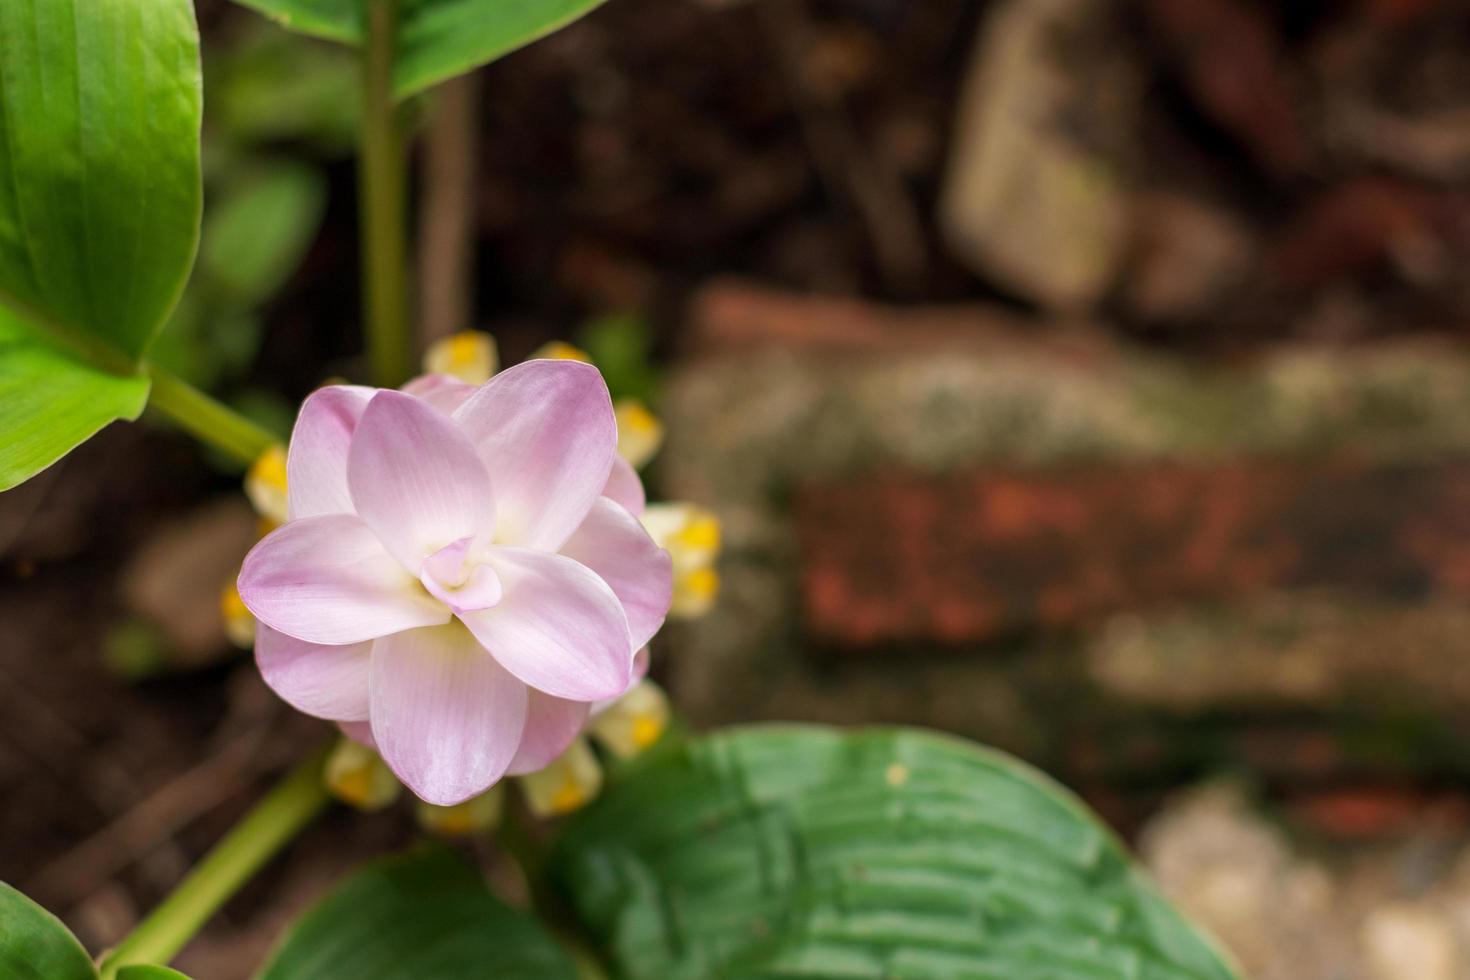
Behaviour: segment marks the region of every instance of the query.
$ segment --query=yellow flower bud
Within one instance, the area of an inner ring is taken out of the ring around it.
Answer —
[[[285,448],[279,445],[273,445],[259,456],[248,470],[244,480],[245,493],[259,515],[277,525],[285,522],[287,515],[287,456]]]
[[[564,359],[592,363],[591,356],[584,351],[570,344],[560,341],[552,341],[540,347],[531,355],[531,359]]]
[[[633,757],[655,744],[667,729],[671,715],[670,703],[664,691],[655,682],[644,680],[591,720],[589,731],[596,740],[614,754],[623,758]]]
[[[255,634],[255,619],[243,601],[233,580],[221,589],[219,601],[221,615],[226,635],[232,644],[243,649],[248,649],[253,646]]]
[[[542,770],[519,777],[518,782],[529,810],[535,815],[543,818],[563,815],[577,810],[593,799],[600,790],[603,779],[602,768],[586,739],[578,737],[563,754]]]
[[[416,810],[416,817],[421,827],[427,831],[445,837],[467,837],[487,833],[495,829],[501,821],[504,809],[505,795],[503,784],[497,784],[486,792],[454,806],[442,807],[420,801]]]
[[[444,374],[470,384],[482,384],[499,370],[498,349],[493,335],[480,331],[466,330],[436,341],[428,348],[423,361],[424,370],[429,373]]]
[[[669,616],[678,619],[689,619],[701,617],[711,610],[718,596],[720,584],[718,572],[713,567],[701,567],[681,574],[676,572],[673,585],[673,593]]]
[[[663,442],[664,430],[662,423],[637,399],[620,399],[614,405],[618,437],[618,453],[635,468],[641,468],[655,455]]]
[[[370,812],[383,809],[395,802],[401,794],[401,784],[375,751],[351,739],[343,738],[332,751],[325,764],[324,779],[329,792],[337,799],[359,810]]]
[[[675,618],[692,618],[704,615],[711,609],[718,594],[720,580],[714,564],[722,549],[722,529],[718,517],[704,507],[684,502],[649,504],[640,518],[654,540],[671,553],[674,576],[674,595],[669,615]]]

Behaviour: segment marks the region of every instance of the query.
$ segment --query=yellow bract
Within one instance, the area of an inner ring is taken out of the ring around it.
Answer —
[[[671,708],[666,693],[654,682],[645,680],[634,687],[590,722],[589,731],[593,737],[615,755],[625,758],[633,757],[656,743],[667,729],[671,715]]]
[[[219,600],[220,610],[225,632],[231,643],[243,649],[248,649],[253,645],[255,633],[255,619],[244,603],[233,580],[221,589]]]
[[[619,399],[614,406],[618,438],[618,453],[635,468],[642,468],[656,453],[663,443],[664,431],[662,423],[637,399]]]
[[[560,341],[552,341],[540,347],[532,354],[530,359],[564,359],[592,363],[592,358],[584,351],[570,344]]]
[[[640,518],[655,542],[669,551],[673,561],[674,591],[670,614],[674,618],[693,618],[704,615],[711,609],[719,592],[720,578],[714,566],[722,547],[722,528],[718,517],[705,508],[689,503],[649,504]]]
[[[285,448],[279,445],[273,445],[259,456],[248,470],[244,480],[245,493],[259,515],[277,525],[285,522],[287,517],[287,454]]]
[[[426,830],[446,837],[465,837],[489,832],[499,825],[503,815],[505,798],[503,784],[497,784],[485,793],[453,806],[443,807],[420,802],[416,811],[418,822]]]
[[[327,788],[335,798],[359,810],[374,811],[386,808],[398,799],[402,786],[375,751],[351,739],[343,738],[333,750],[325,765],[324,778]]]
[[[423,363],[424,370],[429,373],[444,374],[470,384],[483,384],[499,370],[498,350],[494,336],[481,331],[467,330],[434,342],[427,350]]]
[[[542,770],[517,778],[527,806],[534,815],[544,818],[562,815],[580,808],[594,798],[600,790],[603,779],[602,768],[586,739],[578,737],[563,754]]]

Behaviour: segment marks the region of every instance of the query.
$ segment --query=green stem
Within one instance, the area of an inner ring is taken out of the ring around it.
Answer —
[[[330,742],[297,766],[250,811],[224,839],[220,841],[161,904],[100,962],[101,980],[113,980],[121,967],[137,964],[165,964],[179,952],[202,926],[242,885],[292,839],[324,808],[328,800],[322,773]]]
[[[410,335],[407,328],[406,277],[406,155],[392,92],[398,0],[367,0],[367,36],[363,51],[362,86],[362,119],[359,180],[359,207],[363,229],[361,258],[366,335],[372,380],[380,386],[399,386],[412,372]]]
[[[151,381],[149,404],[170,418],[185,430],[208,444],[226,452],[248,465],[279,440],[269,432],[185,381],[154,365],[148,365],[147,372]]]

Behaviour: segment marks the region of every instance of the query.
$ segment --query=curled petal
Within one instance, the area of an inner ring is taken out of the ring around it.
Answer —
[[[617,436],[611,401],[600,373],[590,365],[574,361],[528,360],[495,376],[467,399],[453,415],[475,444],[495,486],[498,542],[553,552],[574,532],[607,485],[614,459]]]
[[[309,643],[276,631],[265,625],[257,625],[255,645],[255,657],[263,679],[285,701],[308,715],[341,722],[365,721],[369,713],[368,676],[370,642],[341,645],[325,645]]]
[[[407,629],[447,622],[451,614],[444,606],[428,597],[414,579],[389,555],[367,525],[354,515],[336,514],[296,520],[282,526],[258,543],[245,559],[237,582],[242,600],[260,622],[280,632],[311,643],[334,645],[357,643]]]
[[[449,419],[423,401],[401,392],[378,391],[364,412],[352,440],[348,461],[348,482],[357,512],[405,569],[417,574],[425,558],[462,537],[487,540],[494,530],[495,513],[489,478],[470,441]]]
[[[610,586],[622,604],[628,621],[632,647],[644,646],[660,628],[669,609],[673,590],[672,561],[669,553],[658,546],[634,516],[606,497],[596,502],[585,521],[561,549],[561,554],[589,567]]]
[[[561,755],[581,731],[589,715],[589,703],[556,698],[533,689],[529,689],[528,711],[519,749],[508,770],[508,775],[519,775],[543,769]]]
[[[619,504],[635,516],[641,515],[646,505],[646,496],[642,482],[636,471],[628,461],[619,456],[614,459],[608,481],[603,490],[603,495]]]
[[[377,640],[371,654],[371,733],[380,753],[396,775],[422,799],[438,806],[454,805],[481,793],[499,780],[516,754],[525,725],[528,694],[526,687],[503,668],[461,625],[409,631]]]
[[[359,420],[374,392],[372,388],[357,386],[328,386],[313,392],[303,403],[292,433],[287,464],[288,518],[293,519],[337,513],[353,513],[353,506],[347,483],[347,459],[350,442]]]
[[[459,614],[462,621],[507,670],[531,687],[556,697],[591,702],[615,695],[628,687],[633,658],[626,615],[615,593],[595,572],[567,557],[519,548],[492,548],[488,560],[500,577],[504,596],[494,608]]]

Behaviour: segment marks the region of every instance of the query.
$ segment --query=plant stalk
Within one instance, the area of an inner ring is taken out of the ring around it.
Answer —
[[[407,182],[406,150],[394,104],[392,87],[399,0],[366,0],[366,31],[361,78],[362,120],[359,160],[359,207],[363,231],[361,237],[362,286],[366,336],[372,381],[379,386],[396,387],[412,374],[412,346],[407,324],[406,186]]]
[[[201,926],[241,887],[323,809],[329,800],[321,771],[331,747],[329,742],[295,767],[194,868],[159,906],[100,962],[101,980],[113,980],[121,967],[138,964],[166,964],[188,943]]]
[[[185,381],[155,365],[147,365],[147,372],[151,382],[149,404],[171,419],[182,428],[202,441],[229,454],[248,466],[265,451],[280,440],[271,433]]]

